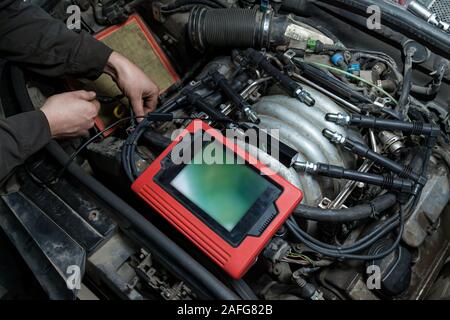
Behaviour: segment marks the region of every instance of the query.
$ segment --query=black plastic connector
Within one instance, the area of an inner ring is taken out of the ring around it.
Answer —
[[[355,114],[350,115],[334,114],[330,113],[326,115],[326,120],[332,122],[342,125],[355,126],[363,128],[367,128],[394,131],[400,131],[408,135],[422,135],[433,138],[437,138],[440,134],[441,130],[438,126],[430,123],[416,122],[409,122],[398,120],[392,120],[374,117],[366,116]]]
[[[245,55],[249,61],[257,67],[261,68],[268,74],[278,81],[280,84],[291,96],[296,98],[303,103],[311,107],[315,105],[315,100],[308,92],[303,89],[303,87],[293,80],[288,76],[279,70],[270,63],[263,54],[256,50],[250,48],[245,51]]]
[[[242,97],[242,96],[233,89],[226,78],[222,74],[217,71],[210,72],[210,75],[212,80],[220,89],[232,102],[236,106],[241,109],[250,121],[254,123],[259,124],[260,120],[255,112],[251,108],[251,107]]]
[[[162,113],[152,112],[147,115],[147,119],[150,121],[159,122],[169,122],[174,120],[174,114],[172,113]]]
[[[185,96],[187,97],[189,103],[198,108],[209,116],[210,119],[214,121],[227,123],[234,122],[229,118],[227,117],[219,111],[215,109],[205,102],[202,96],[196,93],[189,93]]]
[[[332,142],[343,145],[345,149],[346,149],[360,156],[371,160],[389,170],[399,175],[400,178],[405,178],[410,179],[418,183],[423,186],[427,183],[427,178],[418,174],[413,171],[411,167],[400,164],[395,161],[388,158],[374,151],[367,146],[361,143],[355,141],[349,138],[327,129],[323,130],[323,135],[327,138]]]
[[[332,178],[352,180],[382,187],[384,189],[397,191],[402,193],[406,193],[416,195],[420,188],[417,188],[415,184],[410,180],[395,177],[392,175],[380,175],[369,173],[365,173],[353,170],[349,170],[341,167],[322,163],[311,163],[297,162],[293,164],[296,169],[305,172]]]

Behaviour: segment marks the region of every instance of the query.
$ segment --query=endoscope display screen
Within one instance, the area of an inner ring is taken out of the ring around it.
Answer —
[[[236,163],[236,155],[227,148],[224,148],[223,155],[223,161],[215,161],[220,163],[207,164],[213,162],[208,160],[204,152],[199,152],[195,155],[190,163],[186,165],[170,183],[172,186],[229,232],[231,232],[251,208],[270,186],[269,182],[257,172],[244,164]]]

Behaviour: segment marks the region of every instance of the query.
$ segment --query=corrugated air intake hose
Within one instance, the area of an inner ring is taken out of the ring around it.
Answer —
[[[262,12],[257,10],[233,8],[227,9],[210,9],[198,6],[192,9],[188,24],[188,31],[191,42],[196,49],[202,51],[211,46],[223,47],[244,48],[252,47],[255,48],[261,48],[269,46],[269,44],[281,45],[287,41],[284,35],[288,22],[286,17],[275,17],[272,12]]]

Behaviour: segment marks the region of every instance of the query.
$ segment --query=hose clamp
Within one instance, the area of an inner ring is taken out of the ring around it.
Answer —
[[[264,48],[269,46],[270,44],[270,38],[271,24],[273,16],[273,11],[268,11],[263,13],[259,13],[261,16],[261,26],[260,39],[257,39],[258,43],[256,43],[257,47]]]
[[[203,40],[203,27],[201,23],[204,19],[203,18],[206,13],[207,9],[203,7],[199,6],[195,6],[191,11],[188,23],[188,32],[190,40],[195,49],[201,52],[203,52],[205,48],[205,44]]]

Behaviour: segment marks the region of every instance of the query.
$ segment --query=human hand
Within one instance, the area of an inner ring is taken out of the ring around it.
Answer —
[[[90,133],[87,131],[94,126],[94,119],[98,114],[100,107],[99,101],[95,100],[96,96],[95,92],[90,92],[82,90],[78,91],[69,92],[52,96],[47,100],[41,110],[45,115],[49,123],[51,133],[53,138],[67,138],[81,136],[86,136]]]
[[[136,116],[143,116],[150,112],[154,111],[158,102],[159,90],[155,83],[149,78],[145,74],[142,70],[126,58],[116,52],[113,52],[110,57],[104,71],[112,77],[125,96],[129,98]],[[143,119],[138,119],[139,121]]]

